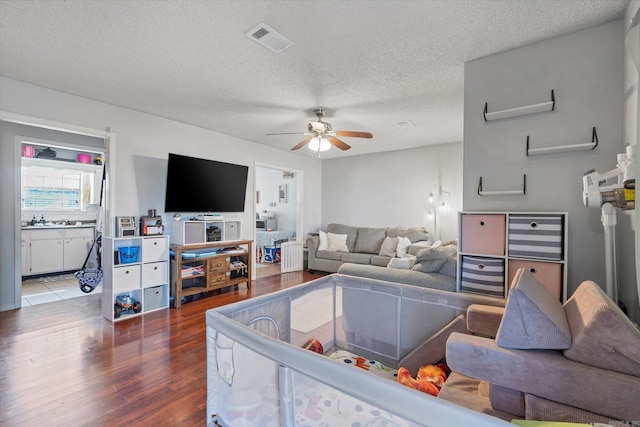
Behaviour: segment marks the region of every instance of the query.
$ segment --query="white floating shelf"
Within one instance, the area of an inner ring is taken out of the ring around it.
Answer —
[[[526,149],[526,156],[535,155],[541,155],[546,154],[568,152],[594,150],[598,145],[598,139],[595,126],[592,130],[592,142],[588,143],[582,143],[549,147],[534,148],[530,148],[529,136],[527,136]]]
[[[518,107],[492,112],[488,112],[488,103],[485,103],[483,114],[485,121],[490,121],[532,114],[549,111],[553,111],[555,108],[555,98],[554,91],[552,88],[551,93],[551,101],[541,103]]]
[[[483,196],[492,196],[515,195],[526,195],[526,173],[523,177],[523,188],[518,190],[496,190],[490,191],[482,189],[482,177],[480,177],[477,192],[478,195]]]

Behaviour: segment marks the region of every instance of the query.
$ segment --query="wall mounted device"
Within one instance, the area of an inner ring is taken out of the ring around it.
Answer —
[[[116,237],[131,237],[137,235],[137,225],[135,217],[124,217],[118,216],[120,217],[116,217]]]

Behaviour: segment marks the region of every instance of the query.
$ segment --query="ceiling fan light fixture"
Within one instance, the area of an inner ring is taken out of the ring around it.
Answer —
[[[316,152],[322,152],[326,151],[330,149],[331,145],[327,138],[323,137],[317,137],[317,136],[312,138],[310,142],[308,144],[308,148],[313,151]]]

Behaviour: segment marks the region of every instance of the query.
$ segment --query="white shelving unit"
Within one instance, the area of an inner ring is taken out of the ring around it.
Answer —
[[[568,214],[564,212],[459,212],[459,245],[457,282],[459,292],[475,293],[502,298],[506,298],[514,275],[519,268],[527,268],[551,292],[560,300],[564,302],[567,298]]]
[[[103,250],[103,261],[104,277],[103,282],[102,305],[103,316],[112,321],[118,321],[138,316],[153,311],[169,307],[169,236],[164,235],[160,236],[147,236],[125,237],[118,238],[108,237],[104,239]],[[114,304],[118,295],[127,295],[141,304],[141,309],[137,313],[132,310],[123,311],[119,318],[115,318]],[[128,263],[120,263],[119,248],[137,246],[139,250],[136,262]]]

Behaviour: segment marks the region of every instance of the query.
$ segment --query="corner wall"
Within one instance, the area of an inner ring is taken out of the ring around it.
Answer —
[[[451,240],[457,238],[457,212],[462,206],[462,143],[458,142],[419,148],[326,160],[322,162],[323,175],[322,190],[322,224],[324,228],[330,223],[341,223],[349,225],[379,227],[401,226],[410,227],[423,226],[434,235],[434,239]],[[433,222],[427,219],[427,198],[434,185],[439,185],[443,190],[451,193],[449,211],[446,217],[436,217],[439,230],[434,234]]]
[[[465,64],[464,173],[464,209],[490,211],[565,211],[569,213],[568,295],[572,293],[583,280],[593,280],[604,288],[605,281],[603,228],[600,219],[600,209],[585,207],[582,202],[582,175],[591,168],[603,173],[616,167],[616,155],[623,152],[623,58],[624,44],[622,19],[599,26],[476,60]],[[619,297],[627,306],[636,307],[633,238],[629,216],[618,212],[617,243],[618,249]],[[548,101],[552,88],[555,92],[556,107],[553,111],[485,123],[482,113],[485,103],[489,103],[489,112]],[[593,126],[597,129],[599,144],[595,150],[532,156],[526,157],[526,139],[529,134],[531,147],[546,147],[590,142]],[[508,190],[522,188],[523,173],[527,179],[526,196],[480,196],[475,193],[481,176],[484,190]]]

